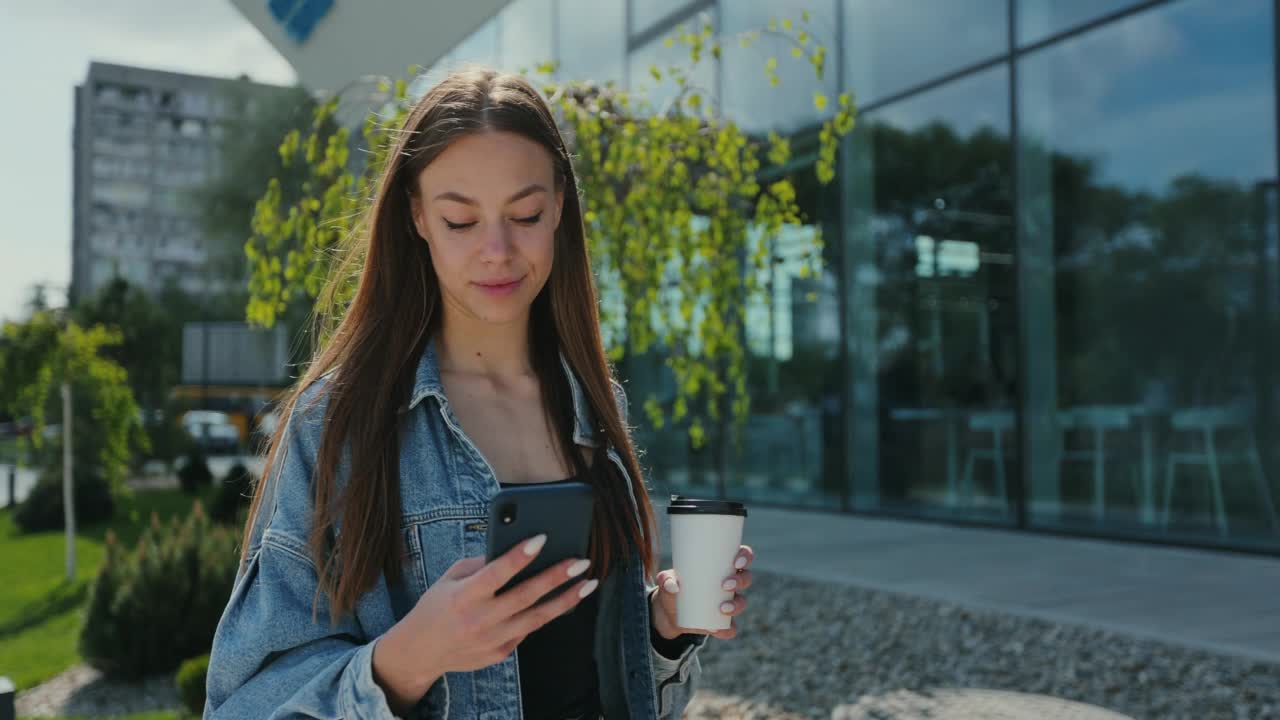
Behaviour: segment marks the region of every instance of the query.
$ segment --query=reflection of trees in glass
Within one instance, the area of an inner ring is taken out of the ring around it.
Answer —
[[[882,373],[881,401],[887,405],[1000,405],[1012,403],[1015,373],[1012,256],[1012,213],[1008,137],[992,128],[982,128],[965,137],[941,121],[912,131],[880,122],[870,127],[869,141],[873,154],[873,232],[876,240],[880,283],[877,304]],[[953,262],[956,249],[977,257],[976,267]]]
[[[1055,152],[1048,156],[1051,168],[1060,405],[1138,403],[1153,392],[1178,405],[1223,403],[1255,392],[1259,337],[1268,331],[1257,293],[1258,256],[1254,190],[1236,182],[1195,175],[1173,178],[1159,194],[1101,183],[1098,159]],[[986,127],[965,137],[941,122],[910,131],[880,123],[868,127],[873,157],[874,220],[880,283],[878,296],[883,402],[890,405],[940,403],[989,406],[1013,400],[1015,347],[1012,210],[1008,136]],[[976,273],[926,276],[919,237],[977,243],[982,260]],[[940,364],[931,345],[930,309],[942,308],[941,333],[945,354]]]
[[[1264,333],[1266,318],[1257,310],[1255,274],[1258,270],[1253,192],[1235,182],[1190,175],[1173,179],[1161,195],[1094,184],[1095,162],[1054,156],[1054,169],[1060,395],[1062,403],[1136,403],[1151,393],[1178,405],[1202,405],[1231,401],[1254,393],[1257,367],[1257,338]]]
[[[796,188],[796,200],[802,222],[790,240],[782,236],[770,239],[771,272],[761,271],[755,294],[749,299],[747,336],[752,339],[748,373],[754,413],[776,413],[791,401],[817,402],[825,396],[838,397],[840,383],[838,357],[838,293],[835,276],[831,272],[815,275],[800,272],[804,256],[819,237],[835,237],[837,223],[835,189],[818,181],[811,165],[803,165],[784,175]],[[824,268],[839,267],[840,242],[822,242],[819,246]],[[816,153],[816,135],[807,132],[792,138],[798,157]],[[835,323],[837,337],[830,338],[823,334],[830,323]],[[837,316],[834,320],[826,316],[833,313]]]

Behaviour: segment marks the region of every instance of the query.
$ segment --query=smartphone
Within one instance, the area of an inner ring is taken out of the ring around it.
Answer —
[[[593,509],[593,490],[590,485],[580,482],[555,483],[539,483],[503,488],[492,500],[489,511],[486,560],[491,561],[538,534],[547,534],[547,542],[537,557],[510,581],[499,590],[500,594],[567,558],[588,558]],[[556,595],[566,586],[582,578],[567,578],[566,582],[542,598],[540,602]]]

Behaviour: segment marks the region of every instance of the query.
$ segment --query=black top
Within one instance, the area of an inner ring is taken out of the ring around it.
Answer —
[[[598,611],[597,593],[592,593],[570,612],[551,621],[527,637],[519,646],[517,651],[524,718],[528,720],[558,720],[599,714],[598,678],[594,656],[595,625]],[[513,483],[501,483],[503,488],[519,486]],[[572,482],[573,478],[557,482]]]
[[[559,720],[584,716],[593,717],[600,715],[599,685],[594,655],[595,625],[598,612],[597,593],[593,592],[570,612],[551,621],[527,637],[517,648],[523,712],[526,720]],[[664,639],[651,628],[650,639],[653,646],[661,655],[677,660],[697,639],[697,635],[683,635],[671,640]],[[522,486],[516,483],[499,483],[502,488]],[[575,482],[576,477],[549,484]]]

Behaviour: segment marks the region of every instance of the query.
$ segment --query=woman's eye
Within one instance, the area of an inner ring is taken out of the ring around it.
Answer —
[[[455,223],[445,219],[444,221],[449,230],[454,231],[463,231],[472,227],[476,224],[475,222],[459,223]]]
[[[524,225],[535,225],[540,219],[542,215],[542,211],[536,214],[531,216],[520,218],[514,218],[515,222]]]

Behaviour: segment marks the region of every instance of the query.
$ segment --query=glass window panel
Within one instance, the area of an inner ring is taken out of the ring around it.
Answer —
[[[602,84],[611,81],[621,86],[624,82],[624,61],[626,52],[625,25],[625,0],[559,0],[559,48],[558,57],[560,64],[558,76],[564,80],[589,80]]]
[[[481,64],[495,67],[501,65],[501,57],[499,44],[498,19],[496,16],[486,21],[483,25],[455,47],[447,56],[450,65],[445,69],[450,71],[469,64]]]
[[[776,263],[759,277],[761,290],[746,303],[747,379],[752,411],[741,429],[741,444],[730,441],[721,456],[724,427],[709,423],[706,446],[696,449],[689,443],[687,423],[668,424],[655,431],[642,416],[633,415],[639,426],[637,435],[651,469],[649,478],[661,491],[712,496],[720,494],[754,503],[780,503],[839,509],[843,490],[842,461],[839,296],[838,292],[839,244],[823,244],[824,271],[816,275],[800,272],[800,265],[811,262],[818,233],[834,233],[838,216],[836,185],[820,186],[810,165],[790,173],[805,224],[771,238],[755,235],[754,241],[767,244]],[[625,374],[635,407],[651,393],[668,402],[675,393],[674,379],[657,352],[648,356],[625,360],[620,372]]]
[[[1048,36],[1067,30],[1105,15],[1135,4],[1135,0],[1072,0],[1066,3],[1059,0],[1014,0],[1018,3],[1017,12],[1017,38],[1019,45],[1031,44]]]
[[[850,212],[845,238],[849,346],[853,349],[849,365],[852,404],[848,442],[854,507],[925,515],[973,517],[1000,523],[1013,520],[1009,500],[1015,480],[1017,372],[1015,290],[1008,112],[1009,70],[1002,65],[863,115],[846,151],[844,201]]]
[[[808,0],[721,0],[720,9],[724,39],[722,60],[727,70],[722,77],[723,107],[725,114],[749,132],[758,133],[769,130],[791,131],[829,117],[837,106],[836,97],[838,93],[835,68],[827,65],[823,80],[819,80],[807,55],[797,59],[791,52],[795,42],[780,35],[767,32],[771,18],[791,19],[797,29],[810,33],[813,39],[808,49],[815,43],[827,47],[828,58],[834,57],[836,39],[833,34],[835,15],[834,0],[815,2]],[[774,88],[766,77],[765,66],[770,58],[777,58],[780,84]],[[743,48],[737,40],[741,35],[762,30],[762,36],[747,48]],[[830,100],[827,109],[820,114],[813,99],[816,92],[822,92]],[[810,22],[803,22],[803,11],[810,12]]]
[[[1028,55],[1019,68],[1022,265],[1029,270],[1022,299],[1029,384],[1025,416],[1041,419],[1028,425],[1032,484],[1028,491],[1030,520],[1038,525],[1101,527],[1174,539],[1195,537],[1241,545],[1280,545],[1273,504],[1277,493],[1276,367],[1277,251],[1272,211],[1277,165],[1272,3],[1265,0],[1182,0],[1144,12]]]
[[[663,35],[633,52],[629,60],[629,88],[635,97],[649,101],[655,110],[660,111],[680,93],[680,87],[669,77],[668,66],[674,66],[684,71],[691,91],[699,92],[704,98],[713,100],[717,97],[715,61],[709,53],[705,54],[696,65],[692,63],[688,48],[677,41],[668,49]],[[700,28],[709,21],[715,27],[715,11],[708,11],[700,14],[685,24],[690,29]],[[663,75],[659,82],[651,76],[649,69],[655,65]]]
[[[841,247],[832,241],[822,245],[823,271],[815,275],[800,270],[806,259],[813,256],[818,235],[834,237],[839,217],[837,185],[821,186],[810,164],[790,173],[805,224],[761,241],[766,243],[774,263],[759,281],[763,292],[747,303],[748,389],[752,399],[751,413],[743,432],[741,450],[735,454],[733,481],[726,484],[728,495],[752,502],[775,502],[839,508],[844,494],[842,470],[840,330],[838,276]]]
[[[503,69],[512,72],[518,72],[523,69],[532,77],[538,65],[554,60],[553,35],[554,9],[552,0],[514,0],[501,12],[499,21],[500,35],[499,43]]]
[[[1007,0],[914,0],[910,2],[884,2],[880,0],[844,0],[844,57],[846,86],[854,92],[860,104],[866,105],[1007,51]]]
[[[641,34],[659,21],[667,17],[678,10],[691,4],[692,0],[629,0],[632,35]]]

